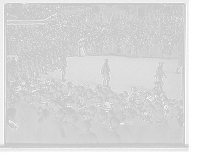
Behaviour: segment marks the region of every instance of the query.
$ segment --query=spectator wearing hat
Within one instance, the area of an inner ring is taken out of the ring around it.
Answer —
[[[122,98],[123,103],[127,104],[128,102],[127,97],[128,99],[128,95],[129,96],[127,91],[123,91],[122,96],[123,94],[123,100]]]
[[[66,114],[66,117],[76,113],[76,111],[72,109],[72,104],[73,106],[74,102],[71,97],[69,97],[65,99],[64,102],[64,109],[63,109]]]
[[[62,110],[58,110],[55,114],[55,116],[53,120],[52,119],[51,128],[51,142],[54,143],[64,143],[66,141],[66,137],[64,129],[64,125],[62,121],[65,117],[65,112]]]
[[[112,106],[109,101],[105,101],[107,102],[104,102],[102,106],[103,106],[103,110],[104,108],[107,114],[109,109],[110,110],[112,107]]]
[[[89,119],[91,123],[94,121],[98,121],[97,116],[97,108],[95,106],[91,106],[89,107],[90,111]]]
[[[183,122],[181,117],[182,111],[180,107],[178,106],[176,106],[173,110],[172,116],[171,117],[168,121],[170,127],[169,136],[169,142],[172,143],[183,143]]]
[[[95,106],[95,104],[93,100],[93,94],[92,90],[88,89],[90,90],[87,91],[86,98],[84,101],[86,105],[87,108],[90,108],[90,106]]]
[[[101,111],[99,110],[102,109],[103,98],[100,96],[96,96],[95,101],[95,107],[97,108],[97,112]]]
[[[7,104],[8,106],[11,105],[15,104],[17,101],[17,99],[16,99],[14,90],[11,88],[9,89],[8,90],[7,98],[6,101],[7,99]]]
[[[18,94],[20,98],[20,99],[16,104],[15,102],[16,116],[16,122],[19,123],[20,121],[19,122],[20,117],[19,112],[20,114],[20,110],[23,104],[24,106],[27,102],[25,100],[26,95],[25,91],[20,91]]]
[[[110,122],[111,118],[116,116],[116,114],[113,109],[110,109],[110,111],[109,109],[107,113],[108,117],[106,120],[106,124],[108,128],[110,126]]]
[[[154,83],[154,87],[152,91],[152,96],[153,96],[158,92],[160,92],[160,87],[159,89],[160,85],[160,83],[161,82],[157,81],[155,82]]]
[[[159,110],[155,110],[157,111],[151,116],[154,117],[154,120],[151,128],[148,134],[148,138],[149,142],[154,143],[169,143],[169,134],[170,128],[168,122],[166,121],[164,112],[160,109]]]
[[[41,104],[40,101],[42,101],[42,98],[44,94],[44,91],[41,89],[39,89],[36,94],[36,96],[34,96],[33,103],[34,106],[38,108],[43,106]]]
[[[55,99],[54,96],[53,92],[48,92],[46,95],[47,100]]]
[[[140,124],[137,128],[134,135],[134,143],[151,143],[151,140],[149,136],[149,133],[151,129],[153,124],[152,123],[151,119],[149,118],[151,118],[151,114],[150,113],[148,114],[147,112],[143,112],[142,120]]]
[[[99,143],[121,143],[121,138],[119,134],[117,132],[117,128],[119,127],[120,123],[119,119],[117,117],[113,117],[112,119],[111,117],[110,124],[109,128],[104,128],[99,134],[99,135],[98,139]]]
[[[124,123],[125,123],[128,128],[130,128],[131,131],[133,136],[133,140],[134,140],[134,136],[136,133],[136,131],[141,122],[139,116],[135,110],[129,108],[129,109],[126,110],[126,118]]]
[[[98,143],[98,139],[96,135],[96,134],[91,131],[90,132],[91,126],[91,125],[90,121],[86,120],[83,121],[83,125],[82,129],[83,133],[80,134],[77,140],[77,143],[83,144],[94,143]]]
[[[97,136],[98,137],[99,135],[98,134],[102,129],[107,127],[106,123],[105,123],[108,117],[108,116],[105,110],[103,109],[102,109],[97,113],[97,117],[98,121],[95,121],[91,122],[92,128],[91,126],[91,131],[95,133]]]
[[[80,112],[78,111],[80,110],[86,106],[84,102],[82,101],[84,100],[80,100],[76,102],[77,103],[72,104],[72,109],[76,111],[76,112]]]
[[[28,143],[34,143],[35,141],[36,132],[38,127],[38,121],[37,108],[33,105],[32,100],[33,102],[33,96],[31,94],[27,94],[25,99],[27,103],[28,104],[22,105],[22,106],[20,110],[20,121],[19,125],[21,130],[20,129],[21,135],[21,139],[22,137],[23,142]]]
[[[65,120],[68,122],[66,123],[68,124],[64,125],[64,129],[66,137],[67,137],[66,142],[67,143],[76,143],[76,141],[81,133],[82,133],[82,131],[78,126],[77,128],[76,123],[78,120],[78,116],[75,114],[73,114],[67,117],[65,117]]]
[[[56,93],[56,100],[58,100],[62,99],[64,94],[62,90],[58,90]]]
[[[120,111],[116,113],[116,117],[119,119],[120,123],[119,127],[117,128],[117,132],[120,136],[121,138],[121,142],[124,143],[132,143],[133,141],[133,136],[131,131],[130,128],[128,128],[124,122],[126,118],[126,116],[125,112],[121,111]]]
[[[77,113],[79,117],[79,119],[77,123],[75,124],[82,130],[83,125],[83,121],[85,120],[89,120],[90,110],[90,109],[84,106],[84,107],[81,108]]]
[[[136,87],[132,87],[131,90],[132,94],[129,99],[129,101],[135,101],[137,98],[137,88]]]
[[[81,94],[82,96],[80,89],[79,88],[75,88],[74,92],[72,96],[72,100],[73,99],[75,103],[79,101],[79,100],[83,100],[80,98],[82,97]]]

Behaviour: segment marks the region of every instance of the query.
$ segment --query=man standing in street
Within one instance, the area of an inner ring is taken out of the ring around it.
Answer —
[[[103,86],[106,86],[106,79],[107,81],[107,86],[108,88],[110,79],[109,75],[110,69],[108,65],[108,59],[105,59],[105,62],[101,70],[102,75],[104,75]]]
[[[162,88],[163,84],[162,78],[164,77],[162,76],[168,77],[165,75],[165,71],[163,69],[163,63],[159,63],[159,65],[156,71],[156,75],[155,76],[157,80],[157,83],[158,81],[160,85],[160,89],[162,93],[164,93]]]
[[[65,69],[67,66],[67,64],[66,60],[62,54],[62,57],[60,57],[58,65],[58,68],[60,68],[62,72],[62,81],[64,81],[65,75]]]

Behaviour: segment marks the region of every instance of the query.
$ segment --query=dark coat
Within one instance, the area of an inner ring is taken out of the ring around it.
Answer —
[[[152,123],[150,123],[145,121],[141,123],[140,124],[135,131],[134,137],[133,140],[134,138],[133,142],[136,143],[151,143],[151,141],[149,137],[149,132],[152,126]]]
[[[174,117],[170,119],[168,123],[169,123],[170,128],[169,135],[169,142],[172,143],[183,143],[183,122],[178,118]]]
[[[23,139],[21,140],[23,140],[27,143],[28,142],[30,143],[35,142],[35,138],[38,126],[38,120],[37,109],[34,105],[30,104],[26,104],[22,106],[20,110],[20,121],[19,125],[21,129]]]
[[[87,99],[83,101],[85,102],[87,108],[89,108],[91,106],[95,106],[95,104],[93,100],[91,99]]]
[[[90,143],[98,143],[98,140],[96,134],[90,131],[87,131],[79,135],[78,140],[77,138],[77,143],[85,144]]]
[[[69,124],[68,125],[64,125],[64,129],[66,137],[67,137],[66,142],[67,143],[76,143],[77,140],[79,136],[82,132],[80,128],[76,126],[73,126]]]
[[[83,121],[88,120],[89,122],[89,118],[85,119],[81,116],[79,116],[79,120],[76,122],[76,126],[80,128],[82,131],[83,127]]]
[[[97,136],[98,137],[99,137],[99,133],[105,128],[108,128],[105,122],[103,123],[96,121],[92,121],[91,124],[91,131],[95,133]]]
[[[101,70],[101,74],[104,74],[109,75],[110,69],[107,63],[103,63],[105,64],[103,65]]]
[[[19,121],[20,119],[20,115],[19,115],[21,107],[26,104],[28,103],[24,100],[22,100],[18,101],[16,104],[15,102],[16,115],[15,119],[17,123],[21,122]]]
[[[120,136],[121,138],[121,142],[124,143],[132,143],[133,141],[133,135],[130,129],[131,128],[129,128],[125,125],[120,125],[117,130],[117,132]]]
[[[104,128],[99,135],[98,139],[99,141],[99,143],[121,143],[121,138],[119,134],[118,134],[116,130],[113,130],[109,128]]]
[[[129,122],[127,122],[125,123],[128,128],[130,128],[131,132],[132,132],[133,138],[134,140],[134,136],[136,132],[139,125],[136,123],[132,122],[132,124],[129,124]]]
[[[153,123],[151,128],[148,134],[149,135],[149,139],[150,143],[168,143],[169,136],[169,132],[170,128],[168,123],[165,119],[162,123],[158,123],[158,122]]]
[[[65,132],[64,130],[63,123],[58,119],[54,119],[51,124],[51,128],[52,132],[51,137],[51,142],[54,143],[64,143],[66,138]]]

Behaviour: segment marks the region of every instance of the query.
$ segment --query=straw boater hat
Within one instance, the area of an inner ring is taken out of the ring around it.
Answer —
[[[111,109],[112,106],[111,105],[109,101],[107,101],[103,104],[103,108],[107,110]]]

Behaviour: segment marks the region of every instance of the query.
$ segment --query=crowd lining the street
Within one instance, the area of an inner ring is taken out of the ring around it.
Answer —
[[[103,15],[100,21],[98,16],[93,14],[89,9],[85,10],[73,9],[74,10],[61,11],[53,18],[46,23],[45,27],[37,26],[7,26],[8,49],[15,49],[18,55],[18,62],[13,59],[7,61],[7,78],[6,119],[7,124],[6,129],[6,141],[9,143],[54,143],[58,144],[117,143],[183,143],[184,139],[184,119],[182,101],[178,101],[170,98],[160,91],[158,82],[156,82],[152,92],[140,91],[134,86],[131,88],[132,94],[128,95],[127,90],[117,94],[111,87],[103,87],[99,86],[93,91],[89,85],[84,84],[77,86],[70,82],[64,83],[48,79],[44,82],[39,80],[40,74],[52,70],[59,68],[59,60],[68,56],[73,56],[78,55],[78,45],[77,40],[81,38],[85,39],[85,51],[87,55],[107,54],[111,52],[129,56],[161,57],[174,56],[178,57],[181,54],[182,34],[183,25],[181,11],[176,10],[171,14],[167,14],[163,10],[159,16],[157,10],[151,8],[147,15],[141,17],[131,18],[126,15],[111,14]],[[170,42],[172,46],[163,45]]]

